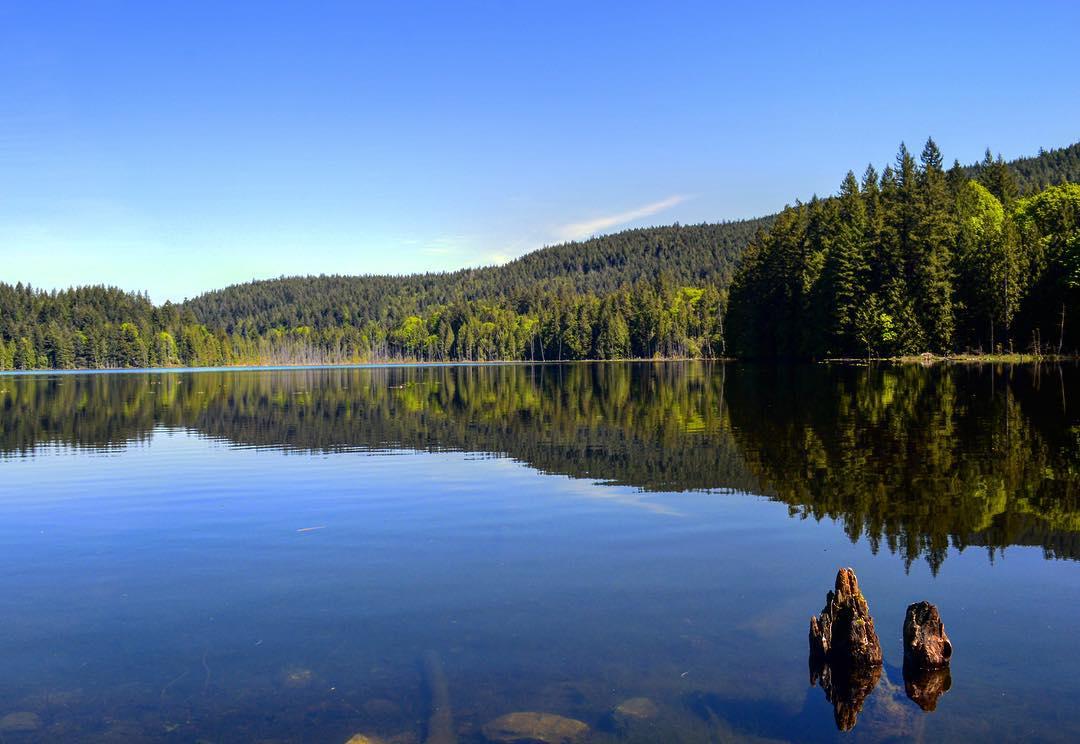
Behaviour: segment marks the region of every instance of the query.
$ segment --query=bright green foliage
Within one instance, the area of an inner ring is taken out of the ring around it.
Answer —
[[[146,296],[98,286],[48,292],[0,283],[0,369],[135,367],[148,365],[319,364],[408,359],[418,361],[528,359],[543,361],[595,358],[711,357],[727,354],[813,357],[1021,347],[1072,350],[1080,346],[1080,315],[1080,252],[1076,247],[1076,186],[1061,185],[1033,195],[1038,186],[1080,180],[1080,144],[1010,163],[990,157],[980,165],[942,170],[941,154],[929,140],[918,162],[905,147],[881,174],[868,166],[859,185],[849,173],[838,196],[794,204],[778,215],[737,222],[637,229],[541,249],[501,266],[413,276],[293,277],[233,286],[178,304],[153,305]]]
[[[132,323],[124,322],[114,332],[114,337],[111,344],[114,354],[112,366],[132,368],[146,367],[148,363],[148,351],[136,325]]]
[[[737,354],[748,356],[789,356],[806,357],[940,353],[970,350],[1074,350],[1080,342],[1069,321],[1080,303],[1080,186],[1064,184],[1023,199],[1011,211],[994,190],[1011,200],[1017,192],[1008,165],[990,157],[980,170],[980,182],[958,180],[962,169],[943,172],[941,152],[929,139],[917,163],[902,144],[895,163],[878,178],[869,168],[860,189],[849,172],[837,197],[789,208],[752,242],[731,287],[728,328]]]
[[[174,337],[169,331],[161,331],[155,337],[155,344],[152,351],[152,365],[162,367],[176,366],[180,364],[179,349]]]
[[[407,316],[399,326],[392,331],[391,336],[392,342],[399,346],[406,357],[419,358],[424,353],[428,336],[423,319],[417,316]]]
[[[1034,196],[1021,200],[1016,207],[1014,218],[1021,245],[1033,286],[1021,302],[1021,318],[1033,331],[1036,345],[1055,347],[1060,351],[1073,347],[1080,339],[1080,334],[1073,330],[1080,318],[1076,312],[1080,303],[1080,184],[1066,184],[1049,188]]]
[[[30,339],[25,336],[17,340],[17,345],[13,355],[13,363],[14,369],[21,370],[31,370],[38,367],[38,357],[33,344]]]
[[[984,341],[986,350],[994,350],[1003,339],[1004,331],[1009,328],[1016,313],[1023,286],[1015,235],[1009,230],[1004,209],[998,199],[979,183],[970,180],[962,187],[958,196],[957,283],[958,319],[967,337]],[[1001,334],[995,335],[995,329],[1001,329]]]

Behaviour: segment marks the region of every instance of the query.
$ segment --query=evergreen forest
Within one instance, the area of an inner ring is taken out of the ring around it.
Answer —
[[[44,291],[21,283],[0,283],[0,369],[60,369],[283,364],[339,364],[382,361],[456,361],[751,357],[819,358],[1005,352],[1058,355],[1075,353],[1080,343],[1080,143],[1009,162],[988,152],[980,164],[946,166],[934,141],[928,140],[917,158],[903,144],[890,166],[846,174],[837,195],[795,203],[775,215],[742,221],[636,229],[540,249],[504,265],[407,276],[308,276],[256,281],[212,291],[181,303],[153,304],[147,296],[101,285]]]

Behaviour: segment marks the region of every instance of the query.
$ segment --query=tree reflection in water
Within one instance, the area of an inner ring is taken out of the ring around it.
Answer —
[[[950,548],[987,547],[989,556],[1011,545],[1040,545],[1050,558],[1078,558],[1080,551],[1080,412],[1067,393],[1079,380],[1076,366],[907,365],[851,366],[802,365],[771,367],[698,363],[607,363],[597,364],[362,368],[16,376],[0,376],[0,453],[11,457],[50,445],[108,450],[151,438],[158,427],[179,427],[240,446],[330,451],[400,448],[494,453],[524,462],[540,471],[658,491],[751,491],[788,504],[793,517],[838,520],[853,540],[866,539],[876,552],[883,546],[909,564],[921,557],[936,571]]]

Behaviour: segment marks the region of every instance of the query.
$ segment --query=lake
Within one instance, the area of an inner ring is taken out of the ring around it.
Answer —
[[[1075,366],[758,366],[697,363],[397,367],[0,376],[0,738],[6,744],[31,741],[344,742],[357,733],[382,742],[484,742],[495,718],[516,712],[551,713],[588,724],[582,742],[1080,740],[1080,370]],[[854,567],[877,625],[886,665],[866,696],[810,684],[807,632],[841,566]],[[949,677],[905,681],[900,633],[906,606],[921,599],[937,604],[955,649]]]

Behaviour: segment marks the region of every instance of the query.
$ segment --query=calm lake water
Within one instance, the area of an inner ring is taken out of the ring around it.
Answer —
[[[484,723],[515,710],[554,713],[588,723],[590,741],[1080,741],[1080,369],[1069,367],[763,367],[674,363],[428,367],[0,376],[0,738],[6,744],[28,741],[335,742],[359,733],[402,744],[438,739],[428,722],[433,702],[447,696],[458,741],[482,743]],[[807,630],[840,566],[855,568],[875,619],[887,663],[868,698],[854,701],[809,684]],[[924,598],[938,605],[956,650],[944,695],[912,702],[902,672],[901,626],[906,605]],[[616,705],[644,696],[631,706],[646,716],[611,715]]]

